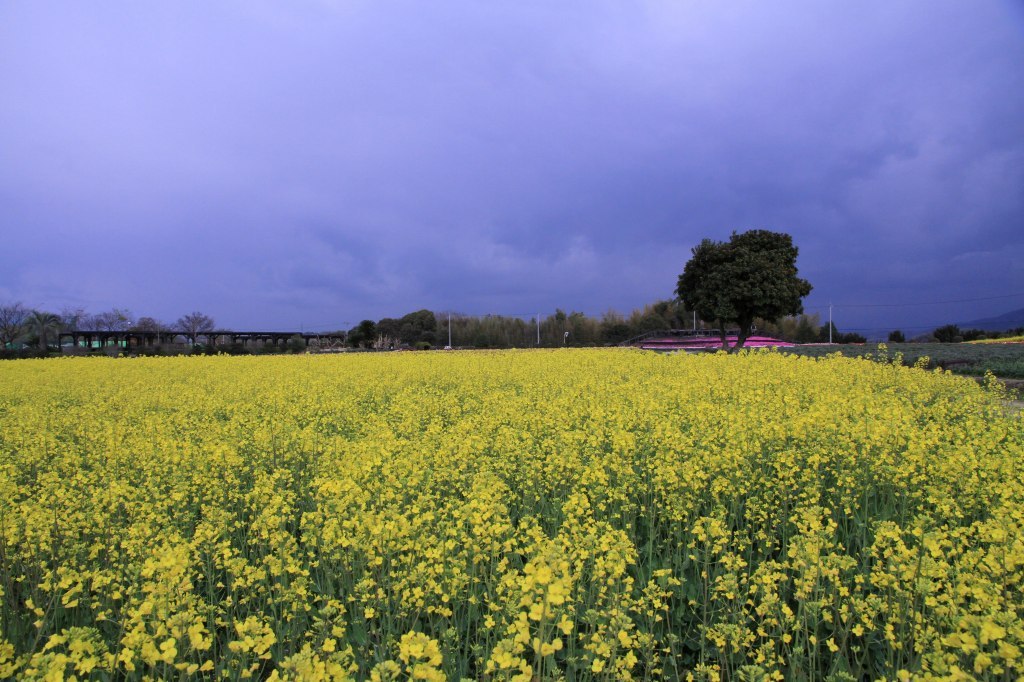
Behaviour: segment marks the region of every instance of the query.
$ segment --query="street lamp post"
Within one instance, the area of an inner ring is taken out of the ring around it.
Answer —
[[[831,345],[833,342],[832,331],[833,327],[832,318],[832,303],[830,300],[829,305],[829,344]]]

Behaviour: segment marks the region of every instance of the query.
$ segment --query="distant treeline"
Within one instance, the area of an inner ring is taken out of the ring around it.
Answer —
[[[454,347],[486,348],[547,347],[572,346],[576,347],[618,345],[648,333],[663,330],[709,330],[712,325],[696,316],[677,301],[662,300],[635,310],[627,316],[611,310],[596,318],[577,311],[567,313],[560,309],[540,320],[498,315],[477,316],[420,310],[398,318],[385,318],[378,321],[366,320],[346,332],[348,345],[359,348],[429,348],[449,346],[449,317],[451,334],[450,345]],[[797,343],[829,342],[829,327],[821,325],[818,315],[801,315],[771,322],[761,320],[757,321],[757,332]],[[835,343],[862,343],[866,338],[856,333],[841,333],[833,323],[831,340]]]
[[[672,301],[660,301],[634,311],[628,317],[614,311],[607,311],[599,319],[580,312],[566,312],[560,309],[539,319],[496,315],[470,315],[420,310],[398,318],[385,318],[378,321],[365,320],[347,332],[349,346],[364,348],[420,348],[452,346],[462,348],[508,348],[617,345],[647,332],[663,329],[691,328],[694,323],[692,315],[679,304]],[[698,319],[697,328],[707,327]]]
[[[537,319],[497,315],[476,316],[420,310],[398,318],[385,318],[378,321],[365,320],[345,333],[348,346],[359,348],[429,348],[449,346],[449,316],[451,332],[450,346],[466,348],[501,348],[617,345],[651,332],[662,330],[713,329],[713,324],[702,320],[676,300],[662,300],[635,310],[627,317],[611,309],[598,318],[576,311],[567,313],[560,309],[541,319],[538,329]],[[867,342],[866,337],[856,332],[843,332],[832,322],[823,325],[818,314],[803,314],[774,321],[756,320],[756,332],[798,344],[821,343],[854,344]],[[1004,332],[961,330],[955,325],[947,325],[911,339],[918,342],[953,342],[998,338],[1023,333],[1021,329]],[[889,342],[902,342],[907,340],[901,331],[893,330],[889,335]]]
[[[495,315],[475,315],[419,310],[395,319],[364,320],[351,329],[324,333],[345,339],[346,346],[358,349],[441,348],[450,345],[456,348],[503,348],[611,346],[660,330],[708,330],[714,326],[696,316],[676,300],[661,300],[633,311],[627,316],[611,310],[598,317],[559,309],[539,321],[535,318]],[[172,323],[163,323],[151,317],[136,317],[129,311],[121,308],[93,315],[81,309],[66,309],[58,313],[30,309],[18,303],[0,305],[0,357],[44,356],[58,350],[60,332],[82,330],[167,332],[183,343],[138,350],[147,353],[182,352],[274,353],[306,351],[306,341],[297,335],[284,345],[229,344],[225,339],[202,336],[215,329],[213,319],[199,312],[188,313]],[[757,320],[755,333],[776,337],[794,343],[865,343],[865,337],[855,332],[843,332],[833,323],[823,325],[817,314],[801,315],[773,321]],[[908,340],[899,329],[889,333],[889,342],[956,342],[1024,334],[1024,328],[1001,333],[974,329],[962,330],[955,325],[946,325]]]

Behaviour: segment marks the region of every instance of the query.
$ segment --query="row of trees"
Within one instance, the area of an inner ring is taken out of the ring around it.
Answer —
[[[610,310],[598,319],[579,312],[566,312],[560,309],[540,320],[498,315],[471,316],[459,313],[435,312],[423,309],[398,318],[385,318],[378,321],[364,320],[345,334],[348,345],[359,348],[438,347],[450,345],[458,347],[492,348],[614,345],[649,331],[687,326],[691,324],[690,319],[677,301],[660,301],[633,312],[628,318]]]
[[[194,340],[196,336],[213,331],[215,324],[212,318],[200,312],[192,312],[179,318],[176,322],[167,324],[150,317],[136,318],[129,310],[118,308],[92,315],[82,308],[65,308],[59,313],[29,308],[20,303],[0,305],[0,349],[13,347],[17,345],[32,345],[44,350],[57,342],[59,333],[78,331],[126,332],[130,331],[181,334]]]
[[[1024,327],[1020,327],[1003,332],[978,329],[960,329],[958,325],[950,324],[935,329],[931,334],[931,338],[938,342],[948,343],[965,342],[988,339],[996,339],[1024,335]]]
[[[422,309],[398,318],[384,318],[378,321],[364,320],[351,329],[329,332],[333,336],[344,336],[346,345],[353,348],[382,350],[403,348],[426,349],[451,345],[462,348],[592,347],[616,345],[658,330],[701,330],[718,329],[689,311],[679,300],[662,300],[635,310],[627,317],[611,309],[597,318],[576,311],[567,313],[560,309],[540,320],[498,315],[475,316]],[[750,331],[799,344],[817,343],[864,344],[868,339],[858,332],[842,332],[833,321],[822,324],[818,314],[802,314],[773,320],[754,318]],[[1005,333],[970,330],[961,331],[954,325],[949,325],[913,338],[912,342],[956,342],[1024,333],[1022,329]],[[889,343],[902,343],[908,341],[900,330],[888,334]],[[297,335],[291,342],[290,352],[299,352],[295,345],[304,342]]]
[[[346,335],[347,345],[356,348],[379,349],[440,347],[449,345],[449,324],[451,336],[450,344],[456,347],[489,348],[584,346],[601,346],[616,345],[657,330],[706,330],[715,328],[677,300],[661,300],[635,310],[627,317],[611,309],[597,318],[580,312],[559,310],[539,320],[497,315],[471,316],[460,314],[420,310],[400,318],[385,318],[378,321],[364,320],[350,330],[335,332]],[[754,318],[752,330],[795,343],[829,342],[829,326],[821,324],[818,315],[800,315],[770,321]],[[857,333],[842,333],[832,324],[833,343],[863,343],[866,339]]]
[[[718,327],[702,319],[678,300],[661,300],[635,310],[627,316],[610,309],[599,317],[560,310],[542,318],[538,329],[537,320],[497,315],[472,316],[463,314],[419,310],[398,318],[384,318],[378,321],[364,320],[350,330],[333,333],[345,335],[347,345],[354,348],[431,348],[449,345],[449,319],[452,345],[457,347],[494,348],[616,345],[650,332],[671,329],[709,329]],[[59,333],[67,331],[134,331],[178,334],[192,339],[215,330],[214,319],[196,311],[183,316],[173,323],[162,323],[151,317],[135,318],[128,310],[116,308],[93,316],[79,309],[54,313],[26,308],[20,304],[0,306],[0,349],[20,345],[44,349],[55,344]],[[817,314],[801,314],[773,320],[754,318],[750,330],[795,343],[865,343],[867,338],[855,332],[841,332],[834,323],[822,324]],[[955,325],[946,325],[910,340],[951,342],[1000,337],[1000,332],[960,329]],[[900,330],[889,333],[888,342],[903,342],[907,340]],[[296,351],[293,342],[287,350]]]

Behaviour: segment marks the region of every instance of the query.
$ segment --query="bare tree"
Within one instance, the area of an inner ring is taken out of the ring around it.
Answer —
[[[17,339],[21,337],[25,330],[25,324],[30,311],[19,302],[8,305],[0,306],[0,349],[4,348],[9,344],[13,344]]]
[[[93,323],[98,330],[115,332],[122,331],[126,331],[134,325],[135,321],[134,315],[127,309],[112,308],[114,309],[96,315],[93,319]]]
[[[213,331],[215,324],[214,319],[198,311],[195,311],[178,319],[175,326],[177,331],[181,332],[188,337],[195,344],[197,335],[204,334]]]
[[[147,332],[161,332],[168,331],[168,326],[165,324],[151,317],[140,317],[131,328],[132,331]]]
[[[64,307],[60,313],[61,323],[64,330],[74,331],[81,330],[89,330],[94,326],[93,317],[83,308],[78,308]]]

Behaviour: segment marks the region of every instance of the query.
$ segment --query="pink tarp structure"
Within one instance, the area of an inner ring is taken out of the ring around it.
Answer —
[[[712,350],[721,348],[721,338],[716,336],[673,337],[672,336],[646,338],[632,345],[647,350],[672,351],[680,350],[689,351],[697,351]],[[793,347],[794,344],[766,336],[754,335],[747,338],[743,348],[784,347]],[[735,347],[737,340],[737,335],[727,335],[727,342],[730,347]]]

